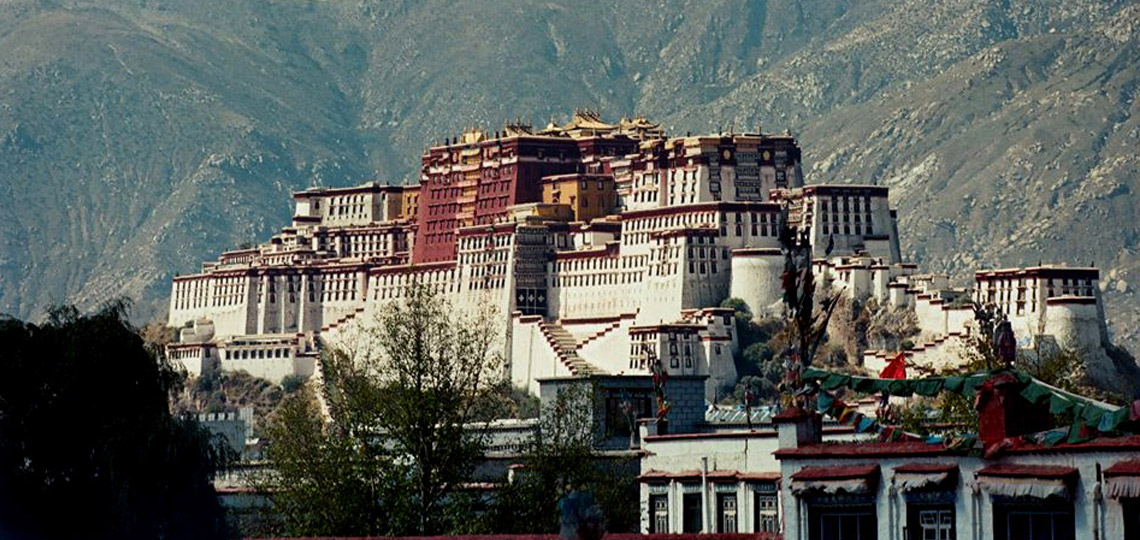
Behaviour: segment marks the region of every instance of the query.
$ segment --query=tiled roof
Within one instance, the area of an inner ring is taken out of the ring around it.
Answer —
[[[1140,476],[1140,460],[1129,460],[1119,462],[1103,470],[1104,476]]]
[[[1072,467],[1049,465],[1017,465],[1001,464],[999,465],[992,465],[979,470],[976,474],[980,476],[991,476],[1013,478],[1067,478],[1077,474],[1077,469]]]
[[[880,442],[852,442],[815,444],[793,449],[784,449],[778,450],[773,454],[778,458],[793,457],[865,458],[872,457],[946,455],[955,453],[938,444],[929,444],[923,441]]]
[[[837,480],[869,477],[878,475],[880,467],[876,464],[866,464],[862,465],[805,467],[791,477],[793,481],[808,480]]]
[[[898,473],[933,473],[954,471],[958,468],[957,464],[951,463],[908,463],[895,467],[893,470]]]

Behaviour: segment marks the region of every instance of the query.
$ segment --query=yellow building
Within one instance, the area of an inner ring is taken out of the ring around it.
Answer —
[[[616,193],[614,180],[611,175],[575,173],[543,177],[543,202],[551,204],[563,204],[571,206],[574,221],[587,221],[613,214],[616,206]]]
[[[413,185],[403,186],[402,191],[402,203],[400,209],[399,215],[397,219],[406,220],[415,220],[418,215],[419,205],[419,197],[421,190],[421,185]]]

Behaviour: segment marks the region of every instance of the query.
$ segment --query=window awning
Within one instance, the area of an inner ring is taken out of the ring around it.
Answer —
[[[873,493],[877,487],[879,476],[879,465],[865,465],[842,466],[832,467],[805,467],[792,476],[791,490],[795,496],[811,495],[824,495],[841,494],[860,495]]]
[[[901,492],[927,491],[953,489],[958,483],[958,468],[956,464],[950,463],[912,463],[898,466],[894,470],[894,479],[895,485]]]
[[[644,483],[659,482],[667,482],[671,480],[683,481],[686,480],[699,480],[702,473],[698,470],[688,470],[676,472],[672,472],[656,470],[651,469],[645,472],[638,477],[639,481]]]
[[[1140,460],[1130,460],[1116,463],[1103,471],[1106,482],[1106,495],[1110,498],[1140,498]]]
[[[715,470],[707,472],[706,478],[711,482],[736,482],[738,478],[738,473],[734,470]]]
[[[978,483],[981,488],[992,495],[1011,497],[1029,497],[1042,498],[1055,497],[1068,498],[1070,494],[1070,486],[1079,473],[1075,468],[1062,466],[1026,465],[992,465],[977,472]]]

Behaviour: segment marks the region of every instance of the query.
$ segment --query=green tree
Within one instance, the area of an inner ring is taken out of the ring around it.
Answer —
[[[380,535],[411,529],[406,517],[411,513],[403,506],[407,484],[401,470],[380,438],[368,435],[375,431],[372,426],[353,424],[351,418],[341,417],[340,422],[326,422],[313,391],[302,386],[298,391],[287,396],[277,410],[269,429],[271,444],[268,450],[270,476],[256,479],[258,487],[273,494],[273,511],[283,518],[283,529],[269,533],[283,533],[293,536],[319,536]],[[354,419],[363,419],[368,415],[355,415]]]
[[[458,312],[427,286],[414,285],[404,300],[387,307],[356,343],[323,355],[321,362],[323,384],[320,393],[327,411],[327,419],[303,392],[292,398],[275,423],[270,461],[277,474],[273,481],[291,535],[435,534],[449,530],[447,504],[483,456],[484,434],[478,423],[498,401],[490,396],[502,386],[503,364],[495,346],[498,338],[491,311]],[[324,516],[331,491],[347,488],[358,492],[343,504],[353,510]]]
[[[614,532],[636,532],[639,515],[637,484],[632,460],[603,456],[595,448],[597,429],[593,413],[599,401],[597,389],[587,383],[561,388],[553,402],[544,404],[537,429],[525,447],[523,460],[513,482],[502,489],[497,500],[485,517],[487,531],[503,534],[540,533],[559,533],[559,501],[573,491],[591,492],[603,512],[607,530]]]
[[[284,377],[281,382],[281,389],[287,394],[291,394],[303,388],[307,381],[307,377],[293,374]]]
[[[126,301],[115,302],[92,314],[82,315],[73,307],[54,308],[43,325],[0,318],[0,368],[5,373],[0,379],[0,538],[214,538],[227,536],[225,518],[212,484],[215,473],[233,456],[194,420],[172,417],[168,403],[184,379],[152,348],[146,347],[137,330],[128,323]]]

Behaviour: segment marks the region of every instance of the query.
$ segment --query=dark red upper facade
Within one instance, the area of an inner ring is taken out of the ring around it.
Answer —
[[[626,136],[597,137],[582,139],[536,135],[517,135],[432,147],[422,158],[419,222],[412,263],[422,263],[455,260],[458,229],[465,226],[492,224],[505,219],[509,206],[542,201],[542,177],[560,174],[586,172],[587,167],[608,173],[607,159],[636,152],[637,141]]]

